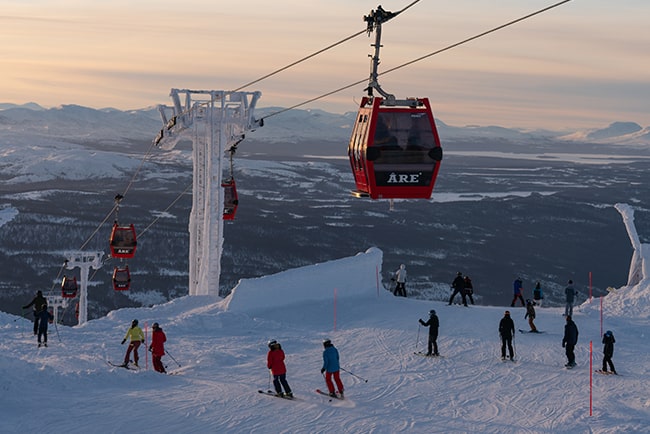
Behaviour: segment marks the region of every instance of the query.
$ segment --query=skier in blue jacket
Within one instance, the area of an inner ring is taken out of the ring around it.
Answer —
[[[333,345],[330,339],[325,339],[323,342],[324,349],[323,354],[323,366],[321,369],[321,374],[324,374],[330,397],[337,397],[332,379],[332,375],[337,386],[341,398],[343,398],[344,392],[344,388],[340,376],[339,352]]]

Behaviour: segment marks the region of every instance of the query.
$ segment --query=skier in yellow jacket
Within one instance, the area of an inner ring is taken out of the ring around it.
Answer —
[[[138,325],[138,320],[134,319],[131,324],[131,326],[128,330],[121,344],[123,345],[127,339],[131,339],[125,355],[124,361],[122,366],[125,367],[127,366],[130,360],[130,355],[133,350],[134,364],[137,368],[139,359],[138,349],[141,343],[143,344],[145,342],[144,338],[144,334],[142,330]]]

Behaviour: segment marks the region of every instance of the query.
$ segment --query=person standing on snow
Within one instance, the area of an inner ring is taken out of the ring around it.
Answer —
[[[47,347],[47,342],[48,338],[47,334],[48,328],[48,323],[54,319],[53,315],[49,312],[48,307],[46,302],[41,305],[41,309],[36,315],[36,320],[39,324],[37,337],[38,347],[44,346]],[[43,338],[43,342],[41,342]]]
[[[566,303],[565,308],[565,312],[564,316],[567,317],[572,316],[573,303],[575,299],[576,291],[573,285],[573,281],[569,280],[567,285],[565,289]]]
[[[521,301],[522,307],[525,307],[525,303],[523,297],[523,284],[521,278],[517,277],[513,283],[513,291],[514,295],[513,299],[511,303],[511,307],[514,307],[517,300],[518,299]]]
[[[603,373],[608,371],[607,366],[608,364],[610,369],[613,374],[617,374],[612,361],[612,355],[613,357],[615,339],[613,335],[612,331],[609,330],[604,334],[602,342],[604,345],[603,353],[604,355],[602,365],[603,365],[602,369]]]
[[[162,373],[167,373],[161,359],[165,353],[164,344],[166,341],[166,336],[164,332],[157,322],[154,322],[152,326],[152,336],[151,343],[148,350],[152,353],[152,363],[155,371]]]
[[[394,296],[400,296],[406,297],[405,282],[406,282],[407,274],[404,264],[401,264],[399,269],[395,273],[396,286],[394,292]]]
[[[502,344],[501,347],[501,356],[502,360],[506,360],[506,347],[507,345],[510,360],[513,360],[514,356],[514,352],[513,348],[512,343],[513,336],[515,332],[515,326],[513,321],[510,316],[510,312],[506,309],[504,316],[501,320],[499,324],[499,332],[501,339]]]
[[[338,350],[332,344],[330,339],[325,339],[323,342],[324,349],[323,354],[323,366],[321,369],[321,374],[324,374],[330,397],[336,397],[334,385],[332,381],[333,376],[336,383],[340,397],[343,398],[344,394],[344,389],[343,384],[340,378],[340,367]]]
[[[533,297],[535,304],[541,307],[543,298],[544,298],[542,289],[541,288],[541,284],[538,280],[533,291]]]
[[[284,362],[285,358],[285,354],[282,349],[280,344],[275,340],[270,340],[268,343],[269,350],[267,356],[267,367],[273,376],[273,384],[276,392],[276,396],[292,398],[293,396],[291,389],[286,379],[286,367]],[[284,393],[282,392],[282,388],[284,388]]]
[[[473,294],[473,285],[471,280],[469,276],[465,276],[464,281],[464,288],[466,296],[468,297],[471,304],[474,305]]]
[[[456,295],[460,293],[461,295],[463,305],[467,308],[467,304],[465,292],[465,281],[463,277],[461,272],[459,271],[456,276],[451,285],[453,289],[453,291],[450,297],[448,305],[451,305]]]
[[[576,366],[575,359],[574,349],[578,339],[578,334],[579,334],[577,326],[570,315],[566,315],[566,322],[564,332],[564,336],[562,341],[562,345],[565,349],[568,362],[565,367],[571,368]]]
[[[41,290],[38,290],[36,295],[28,305],[22,306],[22,309],[27,309],[32,306],[34,319],[33,331],[34,335],[38,335],[39,323],[39,319],[37,315],[41,310],[42,304],[47,304],[47,300],[43,295]]]
[[[131,324],[131,326],[128,330],[121,344],[123,345],[127,339],[131,339],[125,355],[124,360],[122,367],[126,367],[130,361],[130,357],[132,350],[134,357],[134,365],[138,367],[139,356],[138,351],[140,344],[145,342],[144,338],[144,334],[142,330],[138,325],[138,320],[134,319]]]
[[[535,304],[532,300],[528,299],[526,302],[526,313],[524,319],[528,318],[528,323],[530,328],[530,332],[538,333],[536,332],[538,332],[535,325],[534,324],[534,320],[536,315],[534,306]]]
[[[437,344],[437,340],[439,327],[439,320],[436,314],[436,310],[430,310],[429,314],[429,318],[427,322],[425,322],[421,319],[419,319],[419,322],[422,326],[429,327],[428,342],[427,351],[426,356],[439,356]]]

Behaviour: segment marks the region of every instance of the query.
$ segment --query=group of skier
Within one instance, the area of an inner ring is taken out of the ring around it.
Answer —
[[[145,336],[143,331],[139,326],[138,320],[134,318],[121,343],[123,345],[129,339],[129,343],[121,367],[127,367],[131,361],[131,355],[133,352],[133,365],[139,368],[139,358],[138,349],[140,345],[145,343]],[[161,359],[165,353],[164,343],[166,342],[166,336],[164,332],[157,322],[154,322],[152,326],[152,334],[151,343],[148,349],[152,354],[152,363],[155,371],[162,373],[167,373]]]
[[[267,354],[267,366],[273,378],[273,383],[275,391],[275,396],[293,399],[293,393],[286,379],[287,368],[284,362],[285,358],[285,354],[280,343],[273,339],[268,342],[269,350]],[[324,347],[323,356],[323,363],[321,371],[327,385],[329,397],[333,398],[344,399],[344,386],[340,377],[340,370],[339,353],[329,338],[322,341]]]
[[[34,320],[33,327],[33,332],[37,339],[38,347],[44,346],[47,347],[48,335],[47,333],[48,329],[48,324],[53,321],[54,317],[48,308],[47,301],[40,290],[39,290],[34,298],[26,305],[21,308],[26,309],[32,307]]]

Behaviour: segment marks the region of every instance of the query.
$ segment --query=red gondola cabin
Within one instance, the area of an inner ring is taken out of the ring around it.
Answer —
[[[110,239],[110,248],[112,257],[117,258],[129,259],[134,257],[137,245],[136,233],[133,223],[129,226],[120,226],[116,223],[114,223]]]
[[[223,220],[234,220],[237,209],[238,203],[238,197],[234,178],[231,177],[228,181],[221,183],[224,190],[224,199]]]
[[[75,276],[71,278],[64,275],[61,286],[62,292],[62,297],[67,298],[75,298],[77,295],[78,286],[77,281]]]
[[[373,199],[414,198],[429,199],[431,196],[442,158],[442,149],[428,98],[422,98],[402,100],[393,105],[388,105],[383,97],[363,97],[354,126],[348,149],[348,153],[357,189],[353,194],[358,197],[369,197]]]
[[[128,265],[123,268],[115,267],[114,269],[112,281],[113,279],[114,290],[119,291],[129,290],[131,280]]]

